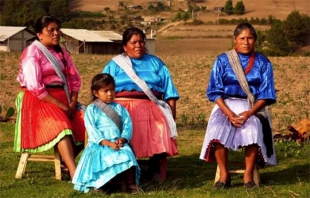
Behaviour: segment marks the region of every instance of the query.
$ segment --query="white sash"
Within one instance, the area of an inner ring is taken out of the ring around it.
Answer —
[[[148,86],[145,81],[140,78],[139,77],[134,70],[130,59],[128,56],[120,55],[118,55],[112,59],[115,62],[123,69],[126,73],[142,90],[149,98],[151,100],[159,107],[166,117],[167,118],[170,130],[170,134],[171,138],[177,138],[177,129],[176,124],[172,115],[172,112],[170,107],[166,102],[162,100],[158,100],[154,95],[151,90]]]
[[[33,43],[39,48],[50,62],[54,68],[56,73],[60,79],[64,82],[64,88],[69,104],[71,101],[68,86],[67,80],[66,77],[62,71],[61,66],[59,62],[53,54],[40,42],[36,40]],[[81,110],[85,111],[86,108],[87,107],[79,102],[77,102],[77,110]]]
[[[64,83],[64,89],[66,93],[69,104],[70,102],[70,95],[69,93],[67,81],[65,76],[62,71],[61,66],[59,62],[54,56],[43,44],[36,40],[33,43],[39,48],[50,62],[54,68],[56,73]]]

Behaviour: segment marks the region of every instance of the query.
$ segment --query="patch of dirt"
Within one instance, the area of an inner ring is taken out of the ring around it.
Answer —
[[[208,55],[218,55],[218,54],[223,52],[232,47],[232,40],[230,39],[216,38],[208,38],[202,39],[204,38],[198,39],[200,38],[196,39],[174,39],[176,40],[170,39],[156,39],[155,42],[156,46],[155,51],[156,55],[161,56],[180,56],[199,55],[203,56]]]

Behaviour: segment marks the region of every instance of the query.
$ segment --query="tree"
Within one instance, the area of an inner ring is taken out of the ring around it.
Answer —
[[[292,11],[288,16],[283,22],[283,30],[289,41],[298,45],[303,45],[307,44],[308,41],[309,43],[310,35],[310,17],[305,14],[301,14],[297,11]]]
[[[108,13],[110,12],[110,8],[109,7],[105,7],[104,10],[107,14]]]
[[[267,32],[266,41],[267,39],[269,49],[269,53],[265,55],[281,56],[284,56],[289,54],[292,50],[289,45],[288,39],[287,39],[286,35],[283,30],[283,25],[281,21],[275,21],[271,26],[271,27]]]
[[[13,1],[3,1],[2,3],[3,7],[0,9],[2,10],[0,14],[0,23],[1,25],[12,26],[28,26],[28,27],[33,25],[38,17],[47,13],[46,12],[40,5],[40,2],[35,0],[29,0],[25,1],[21,0],[15,0]]]
[[[224,7],[225,13],[227,13],[229,15],[233,14],[233,4],[232,0],[227,0],[225,6]]]
[[[118,4],[118,11],[126,7],[125,6],[125,5],[123,1],[119,1]]]
[[[49,14],[55,17],[61,21],[62,22],[66,21],[70,18],[68,16],[69,12],[69,8],[68,1],[66,0],[53,0],[50,5],[49,10]]]
[[[245,7],[243,3],[243,1],[238,1],[240,2],[237,2],[235,7],[234,8],[234,14],[241,15],[245,13]]]

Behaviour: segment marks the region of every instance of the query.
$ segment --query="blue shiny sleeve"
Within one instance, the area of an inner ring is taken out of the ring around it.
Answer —
[[[164,100],[166,100],[172,98],[179,99],[180,97],[178,92],[173,82],[172,77],[167,67],[165,65],[159,70],[159,74],[157,74],[161,77],[162,81],[162,87],[164,91]]]
[[[275,93],[274,80],[273,70],[271,62],[270,63],[269,61],[265,63],[264,67],[262,67],[262,83],[260,86],[257,94],[256,97],[257,100],[263,99],[267,101],[267,106],[276,102],[276,97]]]
[[[221,97],[223,97],[224,93],[224,85],[222,77],[224,71],[222,62],[218,57],[215,62],[211,71],[209,82],[206,92],[206,97],[212,102],[214,102]]]
[[[105,134],[101,132],[99,128],[97,128],[96,121],[96,117],[101,115],[98,115],[96,109],[95,110],[93,103],[86,108],[84,118],[85,125],[87,132],[88,136],[88,140],[95,143],[100,144],[100,142],[107,138],[103,135]]]

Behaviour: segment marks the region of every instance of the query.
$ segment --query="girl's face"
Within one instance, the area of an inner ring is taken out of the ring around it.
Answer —
[[[235,46],[240,53],[245,54],[251,53],[254,49],[255,43],[255,39],[253,35],[251,34],[250,29],[244,29],[239,35],[234,38]]]
[[[44,27],[41,33],[37,33],[37,37],[38,37],[40,42],[44,45],[48,47],[52,47],[58,45],[60,40],[60,29],[56,22],[52,22],[46,27]]]
[[[105,103],[110,103],[114,101],[115,95],[115,86],[112,84],[110,84],[106,86],[105,87],[98,90],[99,91],[93,90],[93,94],[100,100]]]
[[[129,57],[138,59],[140,58],[144,55],[145,51],[145,42],[141,35],[137,34],[133,34],[130,39],[126,44],[126,46],[123,46],[124,50]]]

